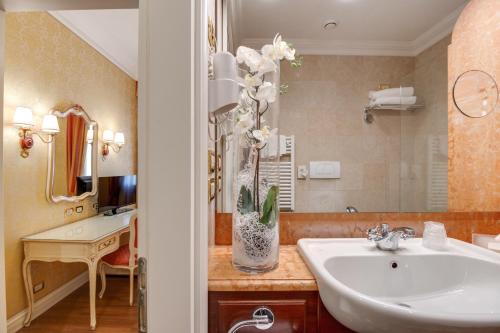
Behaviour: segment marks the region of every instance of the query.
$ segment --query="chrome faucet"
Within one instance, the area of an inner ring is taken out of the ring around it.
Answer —
[[[349,213],[358,213],[358,210],[353,206],[347,206],[346,208],[346,212]]]
[[[389,251],[397,250],[399,246],[399,240],[402,239],[404,240],[415,237],[415,233],[414,229],[407,227],[400,227],[390,230],[389,225],[385,223],[378,226],[371,228],[367,230],[367,236],[368,240],[374,241],[379,249]]]

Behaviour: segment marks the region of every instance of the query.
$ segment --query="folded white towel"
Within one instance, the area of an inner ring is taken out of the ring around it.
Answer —
[[[374,100],[370,100],[370,106],[379,105],[412,105],[416,103],[416,96],[410,96],[408,97],[381,97]]]
[[[369,94],[369,99],[374,100],[381,97],[398,97],[400,96],[405,97],[409,97],[414,95],[414,88],[412,87],[402,87],[398,88],[393,88],[385,89],[377,91],[370,91]]]

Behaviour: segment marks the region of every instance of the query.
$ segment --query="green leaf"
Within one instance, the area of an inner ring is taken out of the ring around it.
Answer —
[[[271,220],[272,216],[273,217],[272,221],[276,221],[277,209],[277,198],[279,190],[280,189],[276,186],[271,186],[271,187],[268,192],[266,199],[263,205],[263,214],[260,220],[260,223],[267,225],[268,225]]]
[[[250,212],[254,211],[254,207],[252,199],[252,193],[249,189],[244,186],[241,186],[239,195],[238,200],[238,211],[242,214],[250,213]]]
[[[290,62],[290,64],[293,69],[297,69],[301,67],[303,62],[303,56],[296,56],[295,59]]]
[[[283,95],[287,93],[288,91],[289,85],[287,84],[281,84],[280,87],[280,95]]]

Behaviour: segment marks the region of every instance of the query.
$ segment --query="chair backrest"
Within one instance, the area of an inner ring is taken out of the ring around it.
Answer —
[[[138,233],[137,232],[137,214],[135,214],[131,216],[129,224],[129,251],[130,255],[129,260],[129,267],[133,267],[136,265],[138,241],[137,238]]]

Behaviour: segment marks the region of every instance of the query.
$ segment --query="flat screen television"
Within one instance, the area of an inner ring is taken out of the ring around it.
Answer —
[[[137,182],[136,175],[128,175],[124,176],[99,177],[98,188],[98,198],[99,212],[104,212],[108,215],[115,214],[120,211],[119,208],[136,203],[136,188]]]

